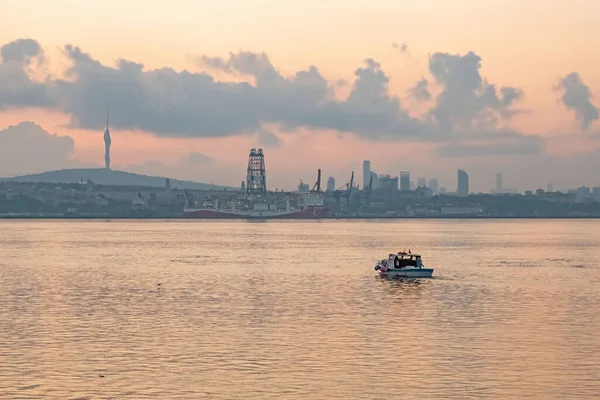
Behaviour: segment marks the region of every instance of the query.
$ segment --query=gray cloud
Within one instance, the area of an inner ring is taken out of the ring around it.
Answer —
[[[592,122],[599,119],[599,113],[597,108],[592,104],[591,100],[592,96],[588,86],[582,80],[577,72],[573,72],[561,78],[557,86],[555,86],[555,90],[562,92],[560,100],[566,108],[575,112],[577,121],[582,129],[587,129]]]
[[[39,57],[43,59],[43,51],[38,42],[32,39],[19,39],[5,45],[0,48],[0,54],[3,62],[9,62],[13,61],[21,64],[28,65],[31,60]]]
[[[199,62],[224,71],[253,76],[257,82],[253,85],[246,83],[218,82],[206,73],[177,72],[168,68],[145,71],[143,65],[120,59],[115,67],[104,66],[77,47],[65,46],[65,54],[73,63],[68,72],[69,79],[56,81],[56,95],[65,111],[71,116],[73,126],[88,129],[101,129],[103,123],[102,110],[107,102],[114,111],[110,121],[115,128],[144,130],[162,136],[189,137],[209,137],[226,136],[256,131],[265,123],[277,123],[287,130],[302,127],[329,129],[350,132],[369,138],[387,137],[396,138],[424,135],[428,128],[420,121],[411,117],[401,108],[398,98],[389,94],[388,85],[389,79],[378,63],[370,59],[365,60],[364,66],[355,70],[356,78],[347,101],[335,101],[332,89],[314,65],[297,73],[291,77],[283,77],[273,66],[266,55],[244,52],[230,55],[228,60],[201,57]]]
[[[29,75],[29,69],[34,60],[40,65],[44,60],[44,54],[40,46],[35,40],[29,39],[20,39],[4,45],[0,48],[0,110],[7,107],[50,107],[52,104],[49,94],[49,88],[47,84],[33,81]]]
[[[480,76],[481,58],[472,52],[462,55],[436,53],[430,56],[429,69],[435,81],[442,89],[425,119],[412,117],[403,107],[398,97],[389,92],[390,78],[377,61],[367,58],[354,72],[354,81],[349,83],[350,94],[341,101],[333,95],[340,82],[329,83],[314,65],[285,77],[275,68],[266,54],[243,51],[232,53],[226,58],[200,56],[195,59],[201,66],[227,73],[252,77],[253,83],[218,81],[206,72],[176,71],[170,68],[146,70],[143,64],[121,59],[113,66],[105,66],[76,46],[65,45],[64,54],[70,62],[65,78],[38,83],[30,81],[25,66],[35,57],[44,57],[37,41],[21,40],[3,46],[3,67],[17,68],[23,82],[16,87],[6,74],[0,76],[0,105],[52,107],[71,116],[71,127],[99,130],[104,126],[104,109],[108,103],[111,110],[111,125],[116,129],[140,130],[167,137],[220,137],[238,135],[257,135],[257,139],[266,145],[278,145],[278,138],[261,131],[264,124],[275,124],[285,131],[298,128],[325,129],[354,134],[372,140],[403,140],[438,141],[442,143],[466,143],[466,132],[487,131],[489,138],[506,135],[505,131],[496,129],[496,120],[512,116],[514,103],[523,97],[523,91],[513,87],[502,87],[497,91],[495,85],[488,83]],[[431,99],[430,82],[423,77],[410,92],[412,96],[423,101]]]
[[[68,136],[59,136],[55,134],[51,134],[32,122],[22,122],[17,125],[9,127],[0,131],[0,176],[5,177],[42,172],[48,170],[72,167],[76,162],[71,157],[74,147],[74,140]]]
[[[499,95],[494,84],[487,83],[480,74],[481,57],[472,52],[463,55],[444,53],[434,53],[429,60],[429,70],[435,80],[443,89],[436,99],[436,103],[430,114],[434,121],[444,130],[469,129],[475,124],[487,123],[498,118],[508,118],[515,112],[511,108],[517,100],[521,99],[524,95],[521,90],[513,87],[502,87]]]
[[[419,101],[424,102],[429,101],[432,96],[428,89],[428,80],[424,77],[417,82],[415,86],[408,90],[408,94],[412,97]]]

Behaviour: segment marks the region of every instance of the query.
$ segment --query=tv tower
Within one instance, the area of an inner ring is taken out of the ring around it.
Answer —
[[[108,105],[106,111],[106,129],[104,133],[105,153],[105,167],[106,169],[110,169],[110,152],[111,140],[109,128],[109,126]]]
[[[250,152],[247,172],[246,191],[249,194],[264,194],[267,192],[266,185],[266,175],[264,157],[262,148],[257,150],[253,148]]]

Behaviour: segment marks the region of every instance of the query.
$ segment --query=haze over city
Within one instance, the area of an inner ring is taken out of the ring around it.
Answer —
[[[456,169],[468,171],[471,190],[488,192],[495,184],[496,172],[502,172],[505,186],[521,190],[543,188],[551,182],[556,189],[600,185],[600,127],[598,110],[600,89],[600,31],[593,17],[600,14],[600,3],[585,1],[485,1],[355,2],[183,1],[168,9],[159,1],[105,1],[101,3],[21,1],[5,2],[0,37],[0,176],[5,177],[65,168],[105,166],[104,135],[106,106],[110,110],[111,166],[115,169],[237,187],[244,178],[249,148],[264,148],[270,188],[294,189],[300,180],[313,181],[318,167],[343,184],[354,170],[360,178],[362,160],[370,160],[374,171],[396,175],[410,169],[412,177],[436,178],[450,190],[456,190]]]

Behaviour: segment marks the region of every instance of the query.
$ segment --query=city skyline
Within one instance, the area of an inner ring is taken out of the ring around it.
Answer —
[[[71,167],[103,167],[102,107],[111,105],[111,137],[119,142],[110,149],[110,168],[234,186],[243,180],[247,151],[253,147],[264,147],[268,165],[270,188],[294,189],[301,179],[310,183],[318,168],[342,185],[354,170],[359,175],[363,159],[370,159],[375,170],[395,176],[409,170],[414,178],[434,178],[451,192],[456,189],[455,169],[466,170],[472,191],[487,192],[494,187],[494,175],[501,171],[507,186],[519,190],[543,188],[550,182],[558,189],[600,185],[600,137],[597,94],[600,89],[598,35],[588,35],[599,30],[589,17],[600,5],[577,2],[567,5],[559,1],[532,2],[524,6],[514,1],[499,2],[494,13],[514,21],[510,28],[490,17],[489,7],[473,7],[474,2],[462,0],[450,7],[440,0],[409,6],[383,1],[343,8],[348,27],[334,17],[326,28],[308,24],[312,10],[327,18],[338,14],[340,3],[305,3],[301,12],[290,3],[245,11],[258,17],[271,13],[260,28],[238,20],[241,31],[226,32],[212,22],[199,28],[211,43],[189,33],[198,26],[179,13],[152,2],[145,4],[146,13],[134,24],[139,33],[171,28],[158,42],[133,35],[124,14],[115,12],[125,6],[109,1],[100,9],[61,3],[52,6],[26,1],[7,5],[7,11],[30,23],[23,27],[9,20],[0,36],[1,57],[0,79],[0,177]],[[245,9],[246,3],[234,1],[228,8],[213,2],[202,11],[189,1],[181,5],[187,14],[206,19],[227,15],[225,8]],[[67,12],[89,28],[85,36],[68,24],[48,25],[43,18]],[[119,14],[108,35],[99,22],[103,14]],[[568,42],[579,38],[591,41],[590,50],[568,46]],[[277,42],[268,32],[278,25]],[[370,16],[363,25],[356,24],[365,13]],[[465,20],[461,15],[468,10],[472,14]],[[168,19],[183,19],[175,26]],[[341,36],[353,45],[338,42]],[[407,23],[397,29],[398,19]],[[559,33],[569,31],[569,40]],[[462,23],[451,23],[453,15]]]

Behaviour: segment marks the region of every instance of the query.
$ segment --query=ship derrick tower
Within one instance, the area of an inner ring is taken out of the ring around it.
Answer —
[[[109,128],[108,110],[108,106],[106,112],[106,129],[104,133],[105,153],[105,167],[106,169],[110,169],[110,152],[111,140]]]
[[[264,157],[262,149],[256,149],[252,148],[250,152],[247,173],[246,188],[246,192],[251,195],[255,195],[266,194],[266,177]]]

